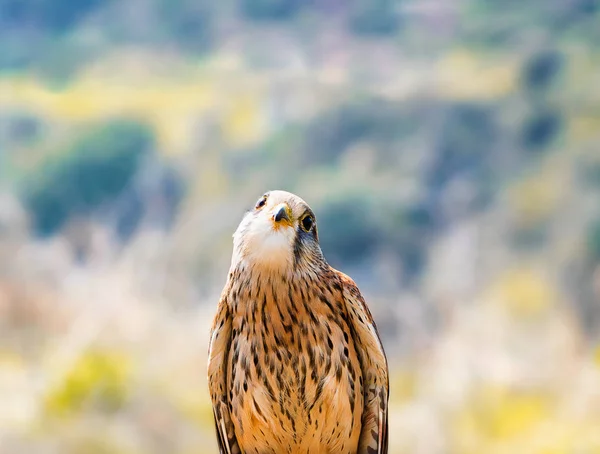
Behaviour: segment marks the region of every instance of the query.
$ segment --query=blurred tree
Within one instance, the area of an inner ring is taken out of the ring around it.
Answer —
[[[564,58],[562,54],[555,50],[546,50],[536,54],[525,62],[522,72],[522,81],[524,88],[530,91],[546,91],[556,79],[564,65]]]
[[[200,0],[156,0],[157,17],[161,20],[157,25],[162,28],[164,33],[181,49],[188,52],[196,53],[204,51],[209,48],[213,38],[214,14],[213,15],[214,3]]]
[[[118,238],[124,243],[128,241],[137,230],[146,211],[143,199],[139,189],[133,187],[127,190],[117,202],[115,206],[115,230]]]
[[[352,0],[350,4],[349,19],[349,25],[351,30],[358,35],[379,35],[381,36],[390,35],[396,32],[399,26],[398,7],[398,0]]]
[[[587,244],[590,258],[596,263],[600,263],[600,219],[598,219],[589,227],[588,238]]]
[[[400,104],[377,98],[369,98],[348,102],[317,117],[308,125],[304,134],[303,152],[302,157],[312,164],[333,164],[346,151],[351,144],[364,140],[388,144],[405,135],[414,123],[410,110]]]
[[[369,199],[355,196],[351,196],[340,200],[329,201],[323,206],[319,208],[319,225],[327,225],[326,229],[319,229],[319,238],[325,255],[334,267],[342,263],[351,263],[368,259],[375,251],[380,242],[385,240],[381,234],[380,228],[376,222],[376,218],[371,215]]]
[[[43,120],[30,112],[22,111],[6,112],[0,115],[0,143],[11,146],[28,145],[35,143],[42,135],[44,127]]]
[[[390,201],[379,200],[366,195],[351,195],[338,199],[329,201],[319,208],[319,226],[327,226],[319,230],[320,241],[325,255],[333,266],[351,265],[368,263],[373,259],[373,255],[385,248],[397,256],[403,267],[405,283],[409,283],[411,279],[418,277],[423,270],[426,259],[426,252],[433,225],[431,216],[424,205],[416,203],[411,206],[406,207]]]
[[[155,159],[139,170],[135,178],[112,205],[111,213],[114,220],[114,228],[117,235],[123,243],[127,242],[140,227],[143,219],[146,226],[168,230],[171,226],[178,212],[179,207],[186,190],[182,177],[176,168],[161,160]]]
[[[600,0],[572,0],[568,2],[562,2],[556,0],[557,6],[555,15],[550,22],[557,30],[562,31],[568,28],[573,28],[576,32],[583,33],[579,36],[583,36],[590,31],[590,26],[597,29],[598,13],[600,9]]]
[[[483,104],[459,102],[451,104],[443,111],[436,143],[436,150],[428,177],[429,199],[430,209],[437,214],[437,222],[443,222],[446,210],[444,206],[446,197],[450,195],[447,190],[451,184],[460,181],[473,193],[468,195],[463,211],[482,208],[489,199],[493,186],[490,182],[495,178],[500,179],[500,168],[492,169],[498,141],[499,129],[496,118],[495,106]],[[454,206],[453,211],[460,207]]]
[[[578,0],[573,2],[574,5],[573,10],[583,15],[592,15],[597,14],[600,10],[600,0]]]
[[[391,206],[390,211],[381,221],[385,228],[387,238],[384,241],[392,248],[399,257],[403,266],[404,276],[408,281],[419,276],[423,270],[426,263],[427,248],[434,228],[434,220],[428,207],[424,204],[417,202],[408,207]]]
[[[60,228],[72,213],[89,213],[102,204],[120,194],[136,172],[142,159],[152,148],[154,139],[153,133],[147,126],[128,120],[115,120],[94,127],[82,136],[64,153],[50,162],[39,167],[27,179],[23,191],[24,204],[31,213],[34,227],[37,233],[43,235],[51,234]]]
[[[83,17],[102,4],[107,2],[104,0],[0,0],[0,27],[17,28],[34,28],[61,33],[66,31],[77,23]]]
[[[441,155],[446,162],[444,167],[450,172],[460,169],[477,166],[482,163],[482,151],[487,149],[497,136],[497,128],[496,124],[494,106],[475,103],[459,103],[448,105],[445,112],[439,142]]]
[[[0,0],[0,40],[2,47],[0,54],[0,68],[22,68],[42,61],[43,72],[56,77],[55,71],[64,77],[89,56],[89,52],[78,50],[75,44],[75,39],[68,33],[80,23],[83,18],[112,1],[100,0]],[[54,59],[49,57],[49,53],[54,55]],[[57,66],[56,59],[60,60]]]
[[[593,155],[583,160],[579,165],[580,166],[579,173],[584,183],[589,185],[593,188],[600,189],[600,157]]]
[[[300,0],[239,0],[240,2],[239,6],[242,13],[246,18],[253,20],[286,20],[292,18],[299,10],[304,3]]]
[[[600,274],[600,218],[597,218],[588,225],[584,234],[584,253],[576,256],[565,266],[563,278],[567,286],[568,295],[572,295],[576,312],[585,334],[591,338],[597,338],[600,333],[600,311],[598,311],[598,303],[600,295],[600,288],[598,278]]]
[[[562,119],[557,111],[549,109],[533,114],[525,123],[523,128],[521,140],[524,147],[528,150],[536,151],[545,149],[557,135],[562,125]]]
[[[37,51],[32,57],[32,61],[30,67],[35,76],[40,78],[52,88],[60,90],[66,88],[73,78],[77,76],[79,70],[95,58],[102,52],[99,47],[92,47],[75,42],[71,37],[62,36],[55,39],[49,39],[47,45]]]
[[[514,227],[510,234],[511,246],[514,250],[523,252],[526,251],[540,250],[547,245],[548,235],[548,227],[546,223],[541,222],[534,225],[528,226],[519,225]]]

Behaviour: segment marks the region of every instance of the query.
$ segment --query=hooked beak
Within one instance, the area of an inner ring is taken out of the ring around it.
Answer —
[[[274,208],[273,214],[273,219],[276,224],[285,223],[291,225],[290,209],[288,205],[283,203]]]

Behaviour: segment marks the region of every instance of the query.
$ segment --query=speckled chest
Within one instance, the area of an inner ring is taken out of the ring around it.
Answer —
[[[363,402],[363,379],[351,330],[347,321],[340,287],[335,285],[326,285],[327,279],[316,279],[311,281],[293,280],[283,283],[268,282],[264,285],[244,286],[232,289],[231,300],[233,317],[232,340],[228,361],[229,400],[237,438],[244,452],[291,452],[354,452],[358,443]]]

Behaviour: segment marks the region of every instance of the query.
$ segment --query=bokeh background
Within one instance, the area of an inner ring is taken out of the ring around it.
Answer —
[[[600,2],[596,0],[52,0],[0,0],[0,453],[5,454],[200,454],[217,452],[205,374],[208,330],[229,265],[232,234],[246,209],[267,189],[281,188],[300,194],[316,210],[323,249],[331,264],[355,278],[372,308],[387,350],[391,369],[390,452],[396,454],[583,454],[600,453]]]

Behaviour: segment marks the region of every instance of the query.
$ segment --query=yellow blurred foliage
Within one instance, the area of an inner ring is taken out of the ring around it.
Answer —
[[[404,402],[409,400],[415,396],[418,380],[415,374],[414,370],[396,370],[391,373],[390,386],[391,393],[390,398],[393,402]]]
[[[245,94],[233,100],[225,113],[223,121],[223,129],[225,138],[233,144],[239,146],[251,143],[261,138],[264,131],[261,119],[261,108],[258,97],[252,94]]]
[[[550,307],[555,303],[557,296],[556,291],[551,283],[538,273],[532,270],[526,269],[512,269],[507,271],[499,277],[490,290],[490,299],[499,303],[506,308],[514,315],[521,316],[533,316],[538,315]]]
[[[159,148],[173,152],[181,150],[189,140],[190,129],[187,121],[198,113],[205,111],[214,105],[214,87],[210,80],[201,81],[191,80],[184,83],[176,81],[150,85],[142,81],[136,85],[116,85],[100,80],[78,80],[63,91],[55,91],[41,84],[34,79],[5,77],[0,79],[0,104],[7,107],[24,108],[55,119],[78,123],[128,115],[144,120],[151,124],[157,132]]]
[[[600,366],[600,345],[597,345],[594,352],[594,362],[599,368]]]
[[[21,356],[15,352],[8,349],[0,349],[0,368],[4,373],[8,370],[22,370],[25,368],[26,364],[22,356]]]
[[[568,125],[570,134],[572,135],[575,140],[584,140],[597,139],[600,135],[600,112],[594,116],[593,114],[575,116],[570,120]],[[572,152],[573,150],[568,150]]]
[[[480,399],[485,409],[480,416],[479,422],[482,432],[494,438],[507,438],[516,436],[528,431],[546,417],[550,406],[548,400],[539,395],[512,392],[503,388],[485,389]]]
[[[90,350],[82,354],[58,385],[47,394],[45,403],[46,409],[50,414],[66,416],[74,412],[80,411],[89,405],[105,411],[113,411],[119,409],[124,403],[127,397],[128,391],[127,387],[130,379],[131,371],[130,361],[120,353],[115,352]]]
[[[493,99],[511,92],[515,89],[517,83],[518,69],[517,62],[494,59],[490,60],[463,50],[451,52],[437,64],[436,74],[438,78],[436,87],[442,96],[452,99]]]
[[[509,193],[509,198],[517,216],[517,220],[518,224],[524,227],[529,227],[543,221],[554,212],[561,193],[563,189],[561,185],[557,184],[556,175],[547,175],[546,179],[543,175],[539,175],[534,178],[525,180],[520,183],[513,186]]]
[[[204,427],[212,428],[214,423],[213,414],[212,403],[209,399],[208,400],[203,388],[190,391],[178,393],[175,397],[175,400],[178,407],[187,417]]]
[[[492,447],[496,447],[530,435],[551,414],[552,404],[549,398],[535,393],[518,392],[507,387],[487,385],[474,394],[470,403],[461,410],[455,419],[455,428],[454,432],[457,451],[462,453],[473,452],[491,452]]]
[[[266,124],[262,112],[262,97],[258,86],[240,94],[239,90],[218,89],[217,74],[200,79],[164,81],[159,84],[142,81],[137,84],[119,85],[101,80],[84,78],[76,81],[63,90],[55,91],[30,78],[5,77],[0,79],[0,104],[7,107],[28,109],[49,117],[76,123],[99,120],[117,116],[129,115],[146,121],[152,125],[157,133],[160,150],[176,153],[187,147],[194,129],[189,120],[219,104],[224,106],[221,128],[225,140],[235,146],[248,145],[264,137]]]
[[[67,444],[70,453],[101,454],[136,454],[140,451],[133,451],[122,447],[99,433],[97,434],[79,434],[74,440],[70,440]]]

